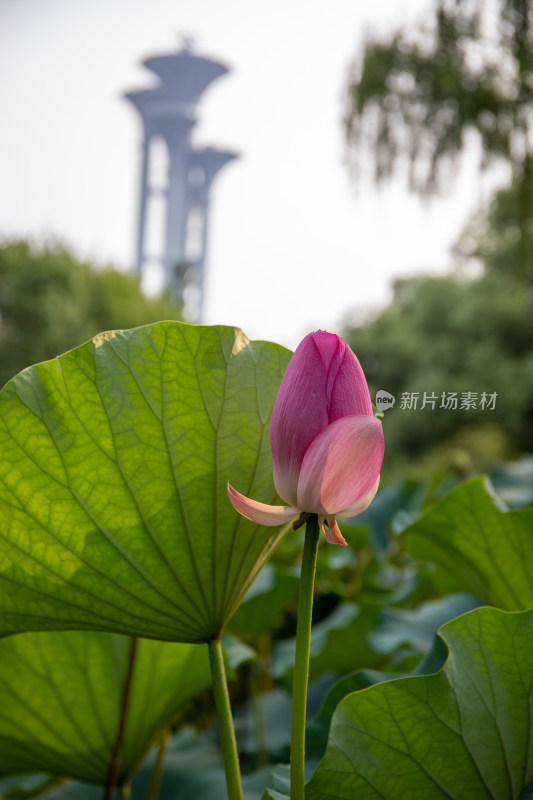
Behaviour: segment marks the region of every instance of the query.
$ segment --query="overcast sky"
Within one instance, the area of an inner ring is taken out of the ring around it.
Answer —
[[[350,309],[365,309],[387,302],[392,277],[422,270],[439,271],[449,264],[447,249],[480,199],[480,183],[468,169],[453,195],[426,208],[400,184],[376,192],[368,182],[355,190],[346,167],[342,125],[344,94],[350,61],[359,51],[366,29],[385,31],[420,17],[429,6],[428,0],[378,0],[370,5],[359,0],[37,0],[0,0],[0,236],[60,237],[80,255],[128,269],[133,266],[139,168],[140,121],[121,93],[153,84],[153,75],[140,65],[144,57],[177,51],[185,34],[193,38],[195,52],[227,63],[232,72],[212,84],[199,103],[194,143],[239,151],[240,158],[223,169],[213,186],[205,322],[238,325],[252,338],[273,340],[292,347],[311,329],[338,330]]]

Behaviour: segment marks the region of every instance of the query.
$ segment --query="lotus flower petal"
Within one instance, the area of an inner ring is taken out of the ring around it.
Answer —
[[[297,505],[298,482],[300,470],[305,454],[316,436],[332,422],[343,417],[363,415],[372,416],[372,406],[369,391],[363,371],[355,355],[339,336],[322,331],[307,335],[301,342],[290,361],[280,386],[273,410],[270,429],[270,436],[273,461],[274,484],[279,495],[289,504]]]
[[[299,478],[296,504],[300,509],[321,515],[331,516],[356,506],[371,493],[379,476],[384,452],[384,446],[382,426],[378,419],[368,416],[343,417],[334,422],[322,431],[313,441],[307,451],[303,460]]]
[[[339,336],[321,330],[305,336],[293,355],[281,383],[272,412],[270,431],[274,484],[280,497],[288,503],[287,507],[266,505],[241,495],[228,484],[229,497],[236,510],[244,516],[262,525],[281,525],[296,519],[301,514],[317,514],[320,528],[331,544],[346,545],[335,519],[335,515],[354,516],[362,512],[370,503],[377,492],[384,449],[382,423],[373,417],[370,395],[363,371],[355,355]]]
[[[337,515],[341,517],[353,517],[363,512],[370,504],[374,498],[379,487],[380,478],[379,475],[371,490],[360,500],[351,506],[347,508],[337,512]]]
[[[340,337],[319,330],[314,336],[314,342],[324,356],[327,352],[327,347],[331,348],[331,339],[337,340],[337,346],[336,351],[328,362],[324,361],[327,371],[327,379],[328,424],[338,419],[349,416],[373,416],[372,404],[365,376],[358,360],[353,352]]]
[[[319,524],[322,531],[323,532],[328,543],[336,545],[345,546],[348,544],[342,535],[334,516],[328,518],[327,523],[327,528],[321,516],[319,519]]]
[[[233,506],[241,515],[250,520],[264,526],[279,526],[290,522],[297,518],[300,514],[299,509],[286,506],[274,506],[262,503],[249,498],[236,491],[228,482],[227,488],[229,499]]]

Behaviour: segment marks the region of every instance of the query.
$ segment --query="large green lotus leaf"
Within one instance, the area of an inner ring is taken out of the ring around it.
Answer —
[[[479,608],[444,625],[439,634],[448,649],[447,659],[438,674],[391,680],[351,694],[342,700],[333,715],[327,751],[306,789],[307,800],[383,800],[404,800],[408,798],[447,800],[516,798],[533,777],[533,728],[530,722],[533,712],[533,612],[508,613],[492,608]]]
[[[476,478],[453,490],[406,530],[407,544],[410,553],[419,559],[434,562],[438,568],[435,579],[444,591],[466,591],[500,608],[511,611],[533,608],[533,509],[509,511],[499,507],[485,479]]]
[[[67,776],[89,782],[105,784],[117,731],[132,640],[126,636],[89,631],[26,632],[0,640],[0,775],[38,772]],[[196,695],[211,684],[207,646],[140,639],[137,643],[126,728],[121,752],[119,777],[126,778],[134,772],[158,731],[166,724]]]
[[[240,330],[223,327],[198,327],[175,322],[165,322],[141,328],[104,334],[54,360],[26,369],[6,385],[0,394],[0,634],[39,629],[89,628],[177,641],[204,641],[221,630],[283,534],[283,530],[259,527],[238,516],[227,499],[226,482],[229,478],[238,490],[269,503],[275,501],[268,433],[273,402],[290,353],[274,343],[250,342]]]
[[[476,605],[468,595],[452,595],[438,600],[425,602],[415,609],[405,609],[391,608],[381,611],[378,623],[367,637],[369,643],[377,653],[393,653],[406,644],[410,645],[414,650],[424,654],[413,669],[407,669],[403,660],[399,669],[397,659],[392,661],[393,673],[390,666],[387,672],[367,669],[346,675],[331,686],[324,697],[318,715],[306,726],[306,748],[308,757],[318,753],[317,760],[323,753],[326,746],[332,716],[339,703],[346,695],[379,682],[390,680],[394,678],[429,674],[437,671],[442,667],[447,655],[447,650],[442,640],[436,634],[437,629],[444,623],[471,609]]]
[[[435,673],[443,666],[448,654],[446,646],[440,636],[435,636],[432,647],[418,663],[414,670],[399,672],[368,670],[363,670],[344,676],[332,685],[324,696],[318,714],[306,725],[306,756],[317,761],[323,756],[326,748],[332,716],[342,699],[349,694],[384,681],[389,681],[396,678]]]

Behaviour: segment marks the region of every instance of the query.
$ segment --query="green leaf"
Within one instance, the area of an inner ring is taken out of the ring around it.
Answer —
[[[518,799],[519,800],[532,800],[533,796],[533,781],[530,781],[530,782],[524,789],[521,793]]]
[[[0,634],[43,629],[87,628],[178,641],[205,641],[222,629],[285,531],[259,527],[238,516],[227,499],[227,479],[243,492],[265,502],[275,501],[268,433],[271,410],[290,353],[276,344],[250,341],[237,329],[166,322],[136,329],[106,333],[55,359],[24,370],[0,392]]]
[[[0,779],[0,800],[32,800],[46,793],[62,782],[61,778],[37,775],[19,775],[15,778],[11,777]]]
[[[384,681],[389,681],[396,678],[418,675],[425,675],[436,672],[441,668],[445,661],[448,653],[446,646],[440,637],[436,636],[433,642],[433,646],[418,663],[413,671],[390,671],[362,670],[345,676],[334,683],[328,690],[324,697],[319,711],[306,727],[306,756],[318,760],[322,757],[326,748],[332,717],[341,700],[349,694]]]
[[[524,507],[533,503],[533,455],[523,455],[519,460],[508,463],[500,463],[493,466],[489,474],[491,483],[507,505],[512,508]]]
[[[64,631],[20,634],[0,640],[0,775],[43,772],[101,784],[105,783],[117,731],[131,643],[130,637],[96,632]],[[211,685],[208,655],[206,646],[138,639],[125,735],[121,752],[119,778],[131,776],[159,731],[195,696]]]
[[[210,733],[201,733],[190,728],[184,728],[172,737],[165,750],[164,765],[158,797],[162,800],[220,800],[227,800],[225,779],[221,752],[218,743]],[[153,767],[153,752],[135,777],[132,784],[132,800],[146,800],[149,782]]]
[[[258,636],[262,632],[272,628],[289,603],[289,602],[298,598],[299,576],[293,572],[267,564],[261,571],[231,621],[230,627],[231,631],[246,637]]]
[[[510,614],[491,608],[480,608],[443,625],[440,636],[449,650],[446,662],[438,674],[387,681],[349,695],[342,700],[333,716],[327,751],[306,789],[307,800],[375,799],[400,800],[413,797],[451,800],[509,798],[517,797],[533,776],[533,729],[530,724],[533,707],[533,661],[531,657],[531,643],[533,639],[533,611]]]
[[[68,781],[69,782],[60,784],[40,796],[41,800],[101,800],[102,796],[102,788],[92,785],[84,783]],[[112,800],[121,800],[118,789],[112,794]],[[0,794],[0,800],[19,800],[16,798],[4,797]]]
[[[379,611],[378,607],[370,605],[359,606],[353,603],[339,603],[332,613],[312,627],[310,652],[309,677],[310,681],[327,672],[340,672],[352,671],[358,668],[378,666],[384,659],[375,653],[368,643],[368,636],[376,621]],[[281,640],[275,644],[273,658],[273,673],[276,678],[284,680],[288,686],[292,686],[295,645],[295,637]]]
[[[189,728],[184,728],[171,738],[165,752],[164,766],[158,796],[159,800],[227,800],[224,771],[220,747],[211,732],[200,733]],[[270,781],[271,766],[243,774],[242,781],[244,800],[257,800],[264,788]],[[131,800],[147,800],[147,792],[156,754],[152,752],[134,778],[131,789]]]
[[[372,549],[381,559],[385,556],[390,546],[392,537],[391,524],[398,514],[418,511],[423,498],[424,485],[405,481],[399,485],[382,489],[369,507],[356,517],[342,521],[342,530],[350,531],[360,525],[367,525],[370,529]]]
[[[454,489],[410,527],[406,531],[408,551],[417,558],[436,563],[439,569],[434,579],[445,592],[466,591],[504,610],[514,611],[533,607],[533,509],[506,511],[497,506],[486,479],[476,478]]]
[[[270,691],[259,693],[241,708],[237,712],[235,716],[235,730],[241,756],[245,756],[249,764],[252,757],[260,753],[262,749],[268,754],[270,762],[288,759],[289,751],[291,723],[292,695],[280,688],[276,688]]]
[[[416,652],[422,653],[427,651],[432,643],[437,629],[446,622],[480,605],[478,601],[466,594],[454,594],[420,604],[416,609],[393,608],[385,608],[380,613],[376,627],[371,631],[368,637],[368,642],[376,653],[390,653],[396,651],[403,645],[408,645]]]

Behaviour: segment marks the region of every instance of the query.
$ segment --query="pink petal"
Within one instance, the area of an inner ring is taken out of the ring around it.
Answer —
[[[380,478],[379,475],[371,490],[360,500],[350,507],[338,512],[337,515],[341,517],[353,517],[363,512],[370,504],[374,498],[379,487]]]
[[[305,336],[290,361],[280,386],[273,410],[270,429],[270,437],[273,462],[274,483],[278,493],[288,504],[297,505],[298,478],[304,456],[315,437],[332,422],[345,416],[372,415],[371,399],[364,374],[354,354],[339,336],[322,331]]]
[[[319,517],[319,525],[328,543],[336,545],[345,546],[348,544],[342,535],[334,516],[330,516],[327,521],[327,527],[325,526],[323,517]]]
[[[367,497],[375,485],[381,468],[384,451],[384,442],[381,422],[374,417],[362,416],[341,418],[330,425],[315,438],[305,455],[301,468],[297,496],[297,506],[304,511],[330,516],[356,506]]]
[[[233,506],[241,515],[250,520],[264,526],[277,526],[286,524],[295,519],[300,515],[299,509],[285,506],[274,506],[262,503],[246,497],[238,492],[228,483],[227,488],[229,499]]]
[[[279,495],[289,504],[296,505],[298,478],[301,464],[306,451],[313,440],[328,424],[326,384],[322,358],[314,343],[310,333],[299,345],[290,361],[281,383],[275,402],[270,425],[270,438],[273,462],[274,484]]]
[[[347,344],[345,348],[341,362],[336,370],[330,369],[328,376],[330,383],[328,387],[328,400],[329,406],[328,411],[329,423],[348,416],[373,416],[372,403],[366,379],[362,368],[357,358]]]

